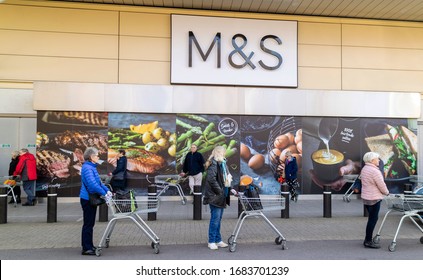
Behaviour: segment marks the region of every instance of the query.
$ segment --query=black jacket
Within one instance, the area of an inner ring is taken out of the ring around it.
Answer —
[[[191,153],[193,152],[188,152],[185,158],[183,166],[183,172],[186,173],[191,176],[204,172],[204,164],[205,162],[203,157],[202,154],[196,151],[197,152]]]
[[[12,157],[10,164],[9,165],[9,173],[8,171],[9,176],[12,176],[14,172],[16,169],[16,167],[19,161],[19,156],[17,156],[17,157],[13,159]]]
[[[205,182],[205,188],[203,204],[210,204],[217,207],[222,208],[226,208],[226,205],[230,205],[230,191],[228,191],[228,195],[226,197],[224,191],[225,187],[224,184],[223,171],[220,164],[216,160],[212,159],[211,164],[207,170],[207,174]]]
[[[123,172],[123,180],[118,180],[112,179],[112,181],[111,183],[113,188],[119,188],[123,189],[126,188],[127,168],[127,160],[126,156],[121,156],[117,161],[117,165],[115,169],[112,173],[114,176],[115,174]]]

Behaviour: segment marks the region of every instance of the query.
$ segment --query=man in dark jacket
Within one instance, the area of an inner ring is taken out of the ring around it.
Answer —
[[[13,176],[13,174],[16,169],[17,165],[19,161],[19,151],[14,151],[13,153],[12,151],[12,156],[11,161],[9,165],[9,170],[8,174],[9,176]],[[21,199],[20,198],[21,194],[21,190],[19,185],[16,185],[13,189],[15,196],[16,200],[16,203],[21,203]],[[13,196],[12,198],[9,202],[9,204],[11,204],[15,203]]]
[[[191,146],[191,151],[187,153],[187,154],[184,161],[183,168],[183,173],[180,173],[182,177],[188,174],[190,193],[192,194],[194,190],[194,186],[201,186],[202,180],[202,174],[204,171],[204,164],[205,162],[203,157],[202,154],[197,151],[197,145],[193,144]]]
[[[291,151],[286,152],[285,169],[285,178],[287,183],[289,187],[289,190],[291,194],[291,200],[295,201],[296,202],[298,198],[298,194],[296,190],[299,186],[297,179],[297,176],[298,166],[296,162],[296,158],[292,156],[292,155]]]
[[[22,180],[23,188],[27,195],[27,202],[21,205],[24,206],[34,206],[36,201],[35,192],[36,181],[37,177],[36,166],[36,160],[33,154],[29,153],[28,149],[23,148],[19,152],[20,156],[19,157],[19,161],[13,174],[15,176],[20,175]]]

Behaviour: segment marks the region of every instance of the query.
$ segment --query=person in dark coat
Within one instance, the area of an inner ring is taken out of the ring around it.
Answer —
[[[12,151],[12,156],[11,161],[9,165],[9,169],[8,174],[9,176],[13,176],[13,174],[16,169],[17,165],[19,161],[19,151],[14,151],[13,153]],[[15,186],[13,189],[15,196],[16,199],[16,203],[21,203],[21,197],[20,199],[21,194],[21,190],[19,185],[15,185]],[[13,204],[14,203],[13,196],[12,198],[9,202],[9,204]]]
[[[125,150],[121,149],[120,149],[118,154],[117,157],[117,165],[115,169],[112,173],[113,177],[112,178],[111,184],[113,188],[113,190],[125,190],[127,186],[127,161],[126,154]]]
[[[297,178],[298,167],[295,156],[293,158],[291,151],[287,151],[285,155],[286,155],[285,166],[285,178],[288,185],[291,196],[291,200],[292,200],[296,202],[298,198],[298,194],[296,190],[299,186]]]
[[[211,250],[215,250],[220,247],[223,248],[229,245],[222,241],[220,230],[223,213],[226,206],[230,204],[230,188],[231,176],[227,167],[224,155],[226,150],[223,146],[218,146],[214,148],[208,161],[209,165],[205,182],[205,190],[203,204],[208,205],[209,203],[211,216],[210,221],[208,235],[208,246]]]
[[[185,159],[183,165],[183,173],[179,174],[183,177],[188,174],[189,185],[191,195],[194,191],[194,186],[201,186],[204,169],[204,164],[205,162],[202,154],[197,151],[197,145],[193,144],[191,146],[191,151],[186,154]]]

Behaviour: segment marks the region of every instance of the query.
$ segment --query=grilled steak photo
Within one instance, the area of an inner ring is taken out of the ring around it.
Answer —
[[[36,152],[37,166],[37,170],[39,174],[46,177],[55,178],[67,178],[70,176],[69,167],[72,160],[67,156],[57,152],[49,150],[42,150]]]

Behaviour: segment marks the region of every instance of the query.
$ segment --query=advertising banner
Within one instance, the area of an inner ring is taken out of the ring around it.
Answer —
[[[362,159],[364,154],[370,151],[378,153],[383,164],[382,170],[385,181],[391,193],[401,193],[405,183],[409,182],[410,176],[417,175],[417,130],[416,120],[400,119],[321,117],[217,115],[174,114],[108,113],[39,111],[37,122],[37,170],[38,174],[37,187],[38,191],[45,190],[49,184],[60,184],[60,194],[66,196],[75,196],[79,195],[81,165],[84,161],[83,154],[87,147],[94,147],[98,149],[101,163],[98,167],[99,174],[107,175],[116,168],[118,149],[126,150],[128,187],[136,189],[139,194],[147,194],[147,188],[154,180],[156,176],[176,176],[182,172],[185,158],[190,151],[191,144],[196,144],[206,162],[215,146],[223,146],[226,150],[227,165],[233,178],[231,186],[237,190],[242,175],[249,175],[260,188],[261,194],[279,194],[286,164],[286,155],[288,150],[296,160],[300,194],[321,194],[324,186],[330,186],[333,193],[345,193],[351,182],[345,179],[347,175],[359,175],[364,163]],[[187,195],[190,191],[187,180],[181,179],[182,191]],[[177,195],[176,190],[170,189],[163,195]]]

